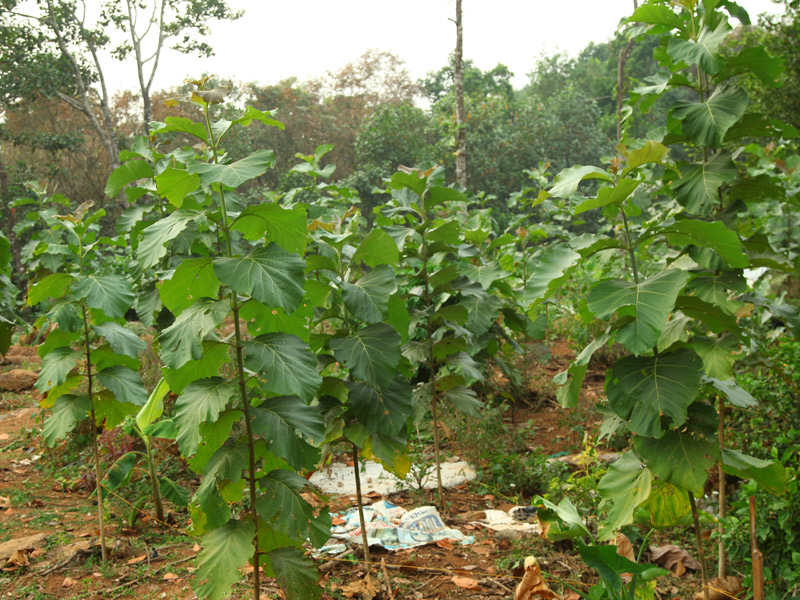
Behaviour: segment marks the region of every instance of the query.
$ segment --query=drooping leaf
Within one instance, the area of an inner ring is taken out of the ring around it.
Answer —
[[[106,474],[104,485],[109,490],[113,491],[125,485],[130,479],[130,477],[137,462],[141,459],[141,455],[137,452],[128,452],[118,459],[108,470]]]
[[[581,257],[578,253],[569,248],[567,244],[558,244],[545,250],[533,270],[525,285],[523,300],[524,306],[527,311],[541,303],[544,299],[554,292],[566,278],[569,270],[577,264]]]
[[[190,456],[194,454],[200,441],[199,427],[201,423],[214,421],[219,414],[236,394],[236,390],[233,384],[219,377],[215,377],[191,382],[176,401],[174,420],[179,430],[177,440],[183,456]]]
[[[369,324],[384,320],[388,316],[389,303],[391,296],[396,290],[395,276],[392,267],[384,264],[373,269],[361,277],[354,283],[344,283],[342,287],[342,297],[347,308],[354,316]]]
[[[719,457],[719,446],[716,438],[717,416],[713,407],[695,402],[691,407],[685,426],[667,432],[660,438],[636,436],[634,440],[634,449],[646,462],[651,471],[660,479],[676,485],[701,497],[711,467]]]
[[[114,198],[129,184],[137,180],[152,177],[153,173],[152,167],[149,161],[143,160],[129,160],[114,170],[109,177],[106,184],[104,194],[110,198]]]
[[[158,475],[159,490],[162,496],[162,497],[173,503],[178,507],[183,508],[189,503],[190,495],[189,490],[181,486],[165,476]]]
[[[748,104],[747,94],[742,88],[719,86],[705,102],[680,101],[675,104],[671,114],[682,122],[682,132],[698,145],[716,148],[720,147],[727,131],[743,116]]]
[[[314,444],[321,444],[325,436],[324,424],[320,411],[316,408],[307,406],[304,402],[295,396],[283,396],[268,399],[260,405],[250,409],[251,425],[254,434],[265,440],[267,449],[274,454],[283,458],[296,469],[311,468],[320,453],[309,445]],[[299,437],[298,432],[306,437]]]
[[[76,297],[86,299],[86,303],[90,308],[99,309],[109,317],[116,318],[123,317],[132,304],[135,297],[127,280],[119,275],[92,275],[78,276],[72,289]]]
[[[627,421],[629,429],[638,435],[658,438],[664,435],[661,418],[666,417],[670,419],[672,427],[678,427],[686,421],[688,407],[698,395],[700,382],[703,372],[702,362],[695,352],[687,348],[680,348],[676,351],[661,354],[657,356],[625,357],[616,362],[611,371],[607,384],[607,393],[610,405],[616,414]]]
[[[376,323],[351,334],[347,337],[330,339],[329,345],[337,360],[345,365],[358,378],[365,380],[375,387],[382,388],[388,385],[395,377],[395,369],[401,357],[400,347],[401,343],[400,335],[390,326],[384,323]]]
[[[282,589],[286,590],[288,600],[317,600],[322,595],[322,588],[319,584],[319,572],[315,564],[305,557],[302,549],[290,547],[282,547],[271,551],[268,555],[272,570],[275,576],[282,585]]]
[[[599,572],[605,584],[615,593],[616,597],[623,597],[621,594],[624,584],[622,577],[624,573],[635,574],[651,579],[658,576],[667,575],[669,571],[647,564],[640,564],[632,561],[618,554],[616,546],[612,544],[604,545],[587,545],[578,539],[576,543],[581,557],[585,564]]]
[[[742,250],[741,242],[737,234],[729,229],[721,221],[709,222],[691,219],[687,219],[676,222],[672,225],[654,230],[658,233],[666,235],[670,242],[676,244],[693,244],[713,249],[724,260],[733,268],[743,268],[749,266],[749,260],[747,256]]]
[[[74,350],[68,347],[53,348],[43,359],[42,366],[35,387],[43,394],[55,386],[63,384],[66,381],[69,374],[76,366],[79,359],[82,355],[78,350]]]
[[[74,280],[74,276],[66,273],[55,273],[47,276],[32,286],[28,294],[28,304],[33,307],[46,299],[56,299],[62,297]]]
[[[466,386],[454,386],[444,392],[444,398],[458,410],[472,417],[479,418],[481,414],[479,410],[483,408],[484,403],[478,399],[477,395],[474,390]]]
[[[610,336],[606,333],[596,338],[581,351],[573,362],[566,371],[562,371],[554,377],[553,382],[560,386],[556,391],[557,398],[561,406],[565,408],[569,408],[577,406],[580,392],[590,360],[594,353],[609,342]]]
[[[203,537],[201,544],[203,548],[197,556],[197,571],[194,579],[200,584],[195,587],[196,595],[203,600],[221,600],[230,596],[233,584],[240,580],[242,576],[240,569],[253,557],[255,550],[253,542],[255,532],[253,523],[249,520],[242,521],[233,519],[222,526],[206,533]]]
[[[213,183],[219,183],[231,188],[236,188],[249,180],[264,174],[275,162],[275,156],[273,150],[261,149],[246,157],[229,164],[218,164],[199,162],[193,162],[188,165],[188,173],[196,173],[200,176],[201,182],[205,185]]]
[[[713,378],[705,377],[702,380],[704,384],[709,384],[720,393],[727,397],[728,401],[736,407],[743,408],[758,406],[756,399],[748,392],[737,385],[733,379],[721,380]]]
[[[501,304],[497,297],[490,294],[483,293],[466,295],[458,304],[458,305],[467,309],[468,313],[467,321],[463,324],[469,332],[478,337],[484,335],[496,321],[499,315],[499,311]]]
[[[772,494],[785,494],[787,487],[787,475],[784,466],[778,462],[762,460],[731,449],[722,449],[721,460],[723,470],[727,473],[743,479],[752,479],[764,490]]]
[[[604,500],[612,503],[607,518],[601,523],[598,533],[598,539],[603,540],[612,539],[622,526],[630,524],[633,520],[635,509],[650,496],[653,477],[651,472],[641,462],[634,452],[629,451],[622,454],[620,458],[610,466],[606,474],[599,482],[598,491]]]
[[[289,471],[278,469],[270,472],[258,481],[262,494],[257,504],[257,509],[260,517],[295,539],[310,539],[315,548],[322,546],[330,537],[330,524],[327,528],[324,522],[314,516],[314,509],[299,493],[309,484],[305,478]]]
[[[58,440],[64,438],[81,421],[88,417],[92,406],[91,400],[85,395],[79,396],[68,394],[59,397],[54,404],[50,415],[45,421],[42,427],[42,436],[49,447],[53,447]]]
[[[676,299],[688,280],[690,275],[684,271],[676,269],[668,269],[637,284],[622,280],[606,280],[595,285],[587,299],[588,308],[600,318],[607,318],[614,312],[624,308],[632,312],[634,320],[618,329],[617,340],[636,355],[640,354],[652,348],[657,342],[670,314],[674,308]]]
[[[179,395],[189,383],[198,379],[213,377],[219,375],[221,366],[230,359],[229,345],[219,342],[203,342],[202,347],[202,357],[197,360],[188,361],[179,368],[175,369],[164,367],[162,372],[171,390]]]
[[[181,209],[175,211],[165,218],[159,220],[145,228],[137,250],[137,258],[142,267],[146,269],[155,266],[167,251],[165,244],[179,236],[187,227],[190,223],[199,219],[202,213],[194,210]]]
[[[220,413],[215,420],[201,424],[199,430],[203,443],[198,446],[196,454],[187,461],[188,466],[197,473],[202,474],[206,471],[210,460],[229,438],[234,423],[241,419],[243,413],[239,410],[227,410]]]
[[[356,419],[371,431],[387,435],[397,435],[405,425],[413,410],[411,400],[412,392],[410,384],[404,378],[397,378],[385,389],[380,391],[361,381],[347,382],[349,393],[349,402],[355,414]]]
[[[317,361],[315,356],[304,342],[294,335],[279,333],[270,333],[259,336],[253,340],[245,343],[245,366],[258,374],[265,382],[266,388],[277,394],[296,395],[308,402],[313,398],[322,380],[316,369]]]
[[[725,68],[716,76],[716,81],[723,81],[741,73],[751,73],[755,75],[768,87],[773,88],[781,85],[784,68],[783,60],[779,57],[772,56],[761,46],[752,46],[741,50],[738,54],[725,59]]]
[[[606,171],[601,168],[593,166],[576,166],[562,170],[555,179],[554,185],[549,191],[550,195],[557,198],[568,198],[576,192],[580,182],[589,179],[599,179],[613,184],[614,180]]]
[[[231,224],[231,229],[241,231],[248,240],[254,241],[265,237],[266,241],[276,243],[279,247],[288,252],[301,254],[305,251],[307,240],[306,212],[304,207],[298,206],[286,208],[274,203],[264,203],[247,206]]]
[[[114,352],[118,354],[122,354],[133,358],[137,358],[139,353],[147,347],[146,343],[128,329],[114,322],[108,322],[101,325],[95,325],[91,327],[97,335],[106,339]]]
[[[157,338],[161,346],[161,358],[170,369],[178,369],[190,360],[199,360],[203,358],[203,342],[206,336],[215,329],[228,313],[229,305],[226,300],[216,301],[209,299],[198,299],[178,316],[173,324],[162,332]]]
[[[176,268],[171,278],[164,281],[159,287],[159,294],[163,303],[173,314],[178,315],[195,301],[200,298],[217,298],[220,286],[220,282],[214,272],[214,266],[211,258],[194,258],[185,260]]]
[[[148,396],[147,392],[138,374],[127,367],[121,365],[117,365],[105,369],[97,374],[101,384],[113,392],[115,397],[118,401],[132,404],[138,406],[143,406],[147,400]]]
[[[214,260],[214,270],[219,280],[241,294],[246,294],[269,306],[279,306],[285,309],[287,313],[292,313],[302,301],[304,293],[303,287],[305,262],[296,254],[291,254],[271,242],[267,247],[261,247],[243,257],[219,258]]]

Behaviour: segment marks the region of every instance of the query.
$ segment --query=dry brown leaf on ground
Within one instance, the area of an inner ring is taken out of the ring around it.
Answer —
[[[559,596],[551,590],[543,578],[536,558],[532,556],[527,556],[524,562],[525,573],[522,580],[518,585],[515,591],[514,600],[561,600]]]
[[[133,565],[144,562],[147,558],[147,555],[142,555],[135,557],[127,561],[126,565]]]
[[[448,550],[453,550],[453,545],[452,541],[448,538],[446,538],[442,539],[436,540],[436,545],[441,548]]]
[[[673,544],[669,544],[662,546],[650,546],[649,549],[651,553],[651,561],[657,565],[668,570],[675,572],[679,562],[682,562],[683,567],[694,570],[700,570],[700,565],[688,552]]]
[[[345,597],[350,598],[354,598],[359,597],[363,600],[370,600],[378,595],[379,591],[378,587],[372,577],[368,575],[363,579],[354,581],[344,586],[340,587],[340,590]]]
[[[624,557],[633,562],[637,562],[632,544],[625,534],[619,533],[614,540],[614,544],[617,548],[617,554]]]
[[[65,577],[63,581],[62,582],[61,587],[66,588],[70,588],[76,585],[77,581],[76,580],[71,578],[72,577]]]
[[[9,497],[4,496],[0,496],[0,509],[4,509],[12,507],[11,506],[11,501]]]
[[[29,563],[28,554],[24,550],[18,549],[7,559],[4,570],[15,570],[15,569],[27,566]]]
[[[724,578],[715,578],[708,582],[709,596],[709,600],[727,600],[738,597],[742,592],[741,580],[737,577],[733,576],[728,576]],[[704,595],[702,591],[695,593],[694,600],[704,600]]]
[[[564,598],[564,600],[581,600],[581,595],[573,590],[569,590]]]
[[[457,586],[464,589],[478,589],[479,585],[478,581],[474,579],[469,577],[457,576],[452,576],[451,581]]]
[[[169,572],[168,572],[163,575],[162,579],[165,581],[175,581],[181,579],[179,578],[181,577],[176,574]]]

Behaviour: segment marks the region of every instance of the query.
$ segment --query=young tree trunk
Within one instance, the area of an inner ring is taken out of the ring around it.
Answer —
[[[463,34],[462,11],[462,0],[456,0],[456,21],[457,37],[454,61],[454,89],[456,104],[456,179],[459,184],[466,187],[467,183],[467,161],[466,138],[466,119],[464,103],[463,80]]]
[[[629,39],[625,47],[620,52],[618,60],[617,85],[617,141],[621,142],[622,120],[622,105],[625,91],[624,86],[624,73],[626,63],[634,43],[634,39]],[[638,9],[638,0],[633,0],[634,10]]]

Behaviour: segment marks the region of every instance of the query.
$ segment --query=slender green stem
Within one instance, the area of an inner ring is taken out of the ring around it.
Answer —
[[[103,497],[101,480],[102,476],[100,464],[96,417],[93,400],[93,380],[89,326],[86,306],[81,306],[83,319],[84,339],[84,348],[86,360],[87,390],[91,406],[90,414],[91,420],[90,427],[92,432],[93,452],[93,458],[96,482],[97,508],[102,561],[108,560],[108,553],[105,541]],[[81,273],[83,270],[83,265],[81,260]]]
[[[364,553],[364,558],[367,571],[370,569],[370,553],[366,528],[366,524],[363,509],[361,481],[360,480],[360,470],[358,452],[358,447],[352,442],[354,470],[356,488],[357,506],[359,515]]]
[[[429,346],[428,365],[430,371],[431,399],[431,405],[433,424],[435,459],[439,509],[444,510],[444,491],[441,474],[441,448],[440,433],[438,423],[438,400],[436,366],[433,343],[433,330],[431,313],[433,305],[431,293],[428,266],[428,255],[427,232],[429,220],[427,217],[423,223],[422,240],[422,274],[424,289],[424,298],[426,305],[426,322],[427,338]]]
[[[155,462],[152,450],[152,440],[147,436],[142,436],[145,444],[149,475],[151,482],[155,507],[156,512],[156,516],[159,521],[164,521],[165,518],[162,499],[156,470]]]
[[[626,239],[626,244],[631,262],[631,266],[635,284],[639,285],[639,275],[635,253],[630,231],[628,220],[623,206],[620,210],[622,216]]]
[[[727,490],[726,476],[720,460],[717,465],[719,482],[718,487],[719,517],[718,528],[720,539],[718,547],[718,577],[723,578],[727,576],[727,558],[725,550],[725,545],[722,537],[724,533],[724,527],[723,520],[726,516]],[[718,409],[719,417],[718,434],[720,451],[724,450],[725,444],[725,419],[726,407],[723,397],[718,397]]]
[[[709,600],[708,578],[705,558],[702,541],[702,532],[699,521],[699,515],[695,498],[691,490],[688,494],[690,502],[694,526],[698,556],[701,566],[703,593],[704,600]]]
[[[252,431],[247,392],[244,366],[242,342],[243,338],[240,325],[238,296],[235,290],[230,290],[231,308],[234,324],[234,347],[236,356],[237,376],[244,419],[248,448],[248,470],[247,477],[249,489],[250,508],[254,529],[253,543],[254,547],[253,559],[254,577],[254,600],[260,600],[259,523],[257,508],[255,438]],[[225,243],[225,256],[229,258],[233,257],[225,196],[222,185],[218,183],[218,192],[220,203],[222,235]],[[212,150],[214,164],[218,164],[218,157],[217,144],[214,138],[210,120],[208,104],[204,108],[204,114],[210,146]]]

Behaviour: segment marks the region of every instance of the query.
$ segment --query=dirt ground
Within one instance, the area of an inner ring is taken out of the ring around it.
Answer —
[[[50,600],[188,599],[195,598],[190,583],[198,541],[182,532],[189,522],[185,511],[171,512],[166,526],[145,515],[132,522],[133,509],[119,496],[107,501],[107,530],[112,559],[104,564],[100,558],[92,480],[86,454],[74,454],[67,444],[52,450],[45,447],[38,434],[41,423],[38,391],[29,387],[40,362],[33,348],[14,346],[0,368],[0,383],[10,381],[0,396],[0,568],[0,600]],[[463,546],[447,542],[392,553],[373,547],[369,583],[364,565],[358,562],[359,549],[331,561],[331,557],[318,559],[325,600],[372,597],[393,600],[453,599],[477,597],[493,600],[511,599],[524,572],[522,564],[525,554],[535,554],[554,591],[571,600],[579,598],[555,579],[585,591],[597,578],[581,564],[567,544],[554,544],[534,536],[501,535],[472,524],[486,508],[508,510],[512,504],[465,484],[448,492],[445,523],[475,537],[475,544]],[[542,389],[535,401],[521,402],[506,415],[509,424],[532,423],[536,436],[533,444],[552,454],[581,451],[582,430],[598,425],[597,415],[589,409],[602,390],[602,372],[589,374],[581,406],[569,419],[555,404],[552,390]],[[551,361],[538,367],[542,381],[547,380],[566,367],[573,353],[565,341],[554,344]],[[656,598],[689,598],[688,591],[697,584],[685,578],[659,582]],[[433,495],[407,492],[384,497],[394,503],[407,508],[433,503]],[[2,545],[17,541],[22,545],[15,561],[6,562]],[[262,598],[283,598],[273,580],[265,580]],[[349,497],[332,497],[330,510],[347,509],[353,504]],[[234,598],[250,598],[245,578],[237,587]]]

